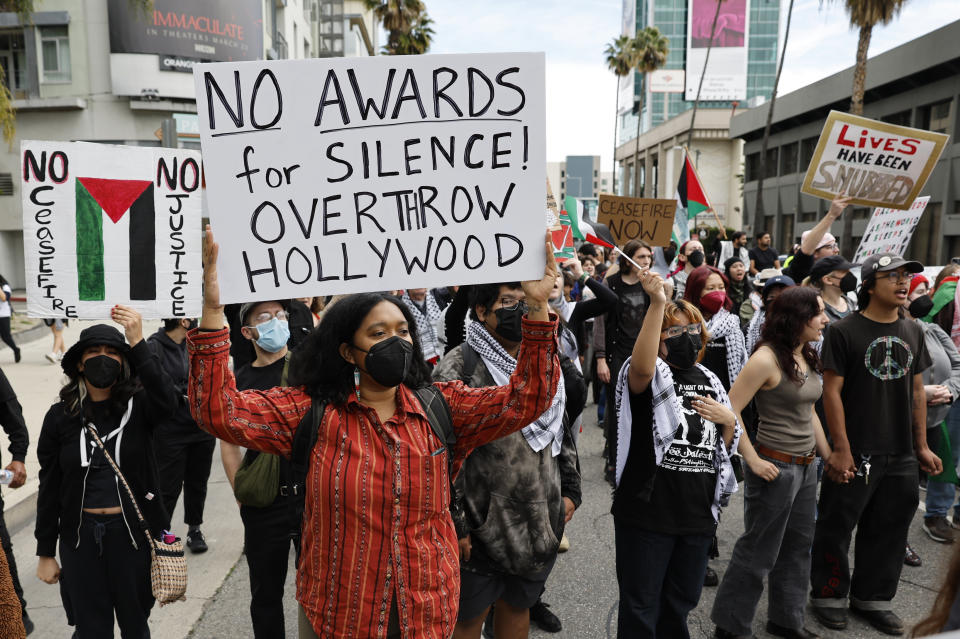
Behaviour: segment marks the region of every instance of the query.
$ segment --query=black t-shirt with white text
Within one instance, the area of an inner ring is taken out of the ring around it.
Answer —
[[[913,452],[913,376],[928,368],[932,363],[926,348],[922,329],[918,323],[901,319],[891,323],[875,322],[858,313],[853,313],[831,325],[824,336],[823,367],[844,378],[841,393],[847,435],[853,454],[908,454]]]
[[[633,423],[631,443],[625,468],[615,495],[611,512],[617,517],[643,529],[666,534],[682,535],[695,534],[713,535],[716,527],[712,512],[717,479],[714,461],[718,430],[714,423],[703,419],[691,406],[696,395],[716,398],[711,382],[698,367],[685,370],[673,368],[675,394],[680,398],[684,419],[659,468],[655,466],[652,427],[652,392],[650,386],[642,393],[630,395]],[[648,501],[642,498],[649,481],[654,481]]]

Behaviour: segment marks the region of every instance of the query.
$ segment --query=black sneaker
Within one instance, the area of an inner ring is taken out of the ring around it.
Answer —
[[[14,351],[15,363],[19,363],[21,360],[21,353],[20,349],[18,349]]]
[[[188,531],[186,543],[187,548],[194,554],[200,554],[205,552],[209,549],[201,530],[199,528]]]
[[[812,610],[819,623],[824,626],[831,629],[840,630],[846,628],[848,621],[848,613],[846,608],[840,608],[812,606]]]
[[[530,609],[530,620],[536,623],[542,630],[552,633],[560,632],[562,629],[562,624],[558,617],[549,610],[549,604],[544,603],[539,599]]]

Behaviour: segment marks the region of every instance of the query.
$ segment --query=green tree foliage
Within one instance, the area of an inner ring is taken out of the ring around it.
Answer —
[[[371,11],[387,32],[387,42],[381,50],[385,55],[402,55],[425,54],[429,49],[434,35],[433,20],[428,16],[425,4],[420,0],[365,0],[365,6]]]

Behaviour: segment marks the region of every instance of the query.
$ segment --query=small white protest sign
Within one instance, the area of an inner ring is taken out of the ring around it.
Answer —
[[[113,306],[120,303],[135,308],[146,318],[197,317],[202,304],[201,224],[202,173],[199,152],[180,149],[135,147],[75,142],[25,141],[21,142],[21,181],[28,313],[30,317],[108,319]]]
[[[854,263],[860,263],[869,256],[881,253],[892,253],[899,256],[903,255],[911,239],[915,229],[930,199],[929,195],[915,198],[910,208],[906,210],[901,210],[890,208],[876,208],[869,221],[859,246],[854,256]]]
[[[907,210],[919,194],[936,164],[948,139],[948,135],[885,123],[837,111],[830,111],[803,181],[802,192],[826,199],[832,199],[841,193],[850,196],[852,203],[868,206],[888,207],[903,210]]]
[[[537,53],[503,54],[396,56],[199,64],[194,68],[211,224],[220,247],[218,266],[221,300],[228,303],[265,299],[540,278],[545,257],[543,206],[546,180],[544,55]]]

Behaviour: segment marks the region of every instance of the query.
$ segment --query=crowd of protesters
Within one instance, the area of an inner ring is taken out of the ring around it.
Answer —
[[[105,324],[88,326],[68,350],[56,322],[50,362],[59,363],[66,376],[59,400],[46,414],[38,443],[37,577],[59,587],[75,638],[112,636],[115,622],[124,637],[149,637],[150,555],[137,533],[139,511],[156,539],[180,526],[170,517],[183,493],[186,546],[193,554],[209,550],[201,527],[215,444],[239,506],[250,581],[250,624],[257,638],[283,636],[289,626],[301,637],[527,637],[531,623],[556,633],[563,622],[550,608],[551,571],[571,543],[564,529],[583,501],[578,446],[589,396],[604,437],[603,472],[612,489],[619,637],[688,638],[687,618],[705,587],[718,586],[711,614],[715,637],[749,637],[763,589],[768,591],[766,632],[784,638],[818,637],[807,608],[822,627],[842,631],[852,612],[886,635],[909,631],[892,609],[903,566],[922,562],[906,537],[925,485],[924,533],[938,543],[954,543],[960,523],[956,470],[960,448],[959,266],[950,264],[931,283],[918,262],[883,253],[854,265],[840,254],[830,228],[849,203],[840,196],[788,256],[774,250],[769,232],[757,232],[753,248],[742,231],[711,247],[699,236],[663,249],[635,239],[619,247],[582,244],[576,256],[557,265],[548,237],[543,277],[539,280],[296,299],[264,299],[226,307],[220,304],[213,233],[205,231],[202,317],[168,320],[147,340],[137,311],[116,305],[111,316],[124,332]],[[5,524],[0,516],[0,628],[12,617],[10,637],[32,630]],[[27,434],[17,399],[0,371],[0,422],[9,436],[14,489],[24,483]],[[912,630],[918,636],[960,627],[960,551],[928,617]],[[728,504],[737,489],[743,490],[744,527],[721,577],[710,565]],[[296,552],[297,619],[284,619],[283,598],[290,548]],[[9,335],[9,285],[0,280],[0,336],[16,350]],[[137,500],[118,488],[121,471]]]

